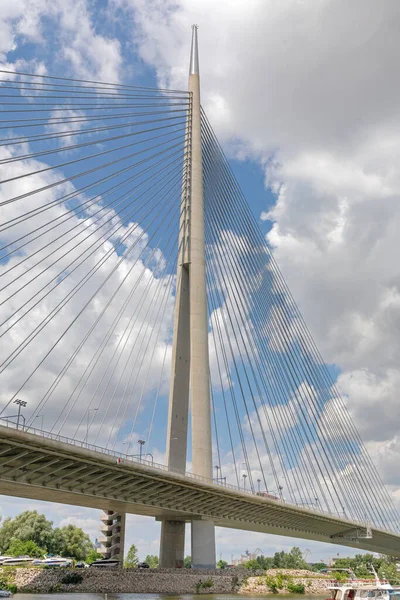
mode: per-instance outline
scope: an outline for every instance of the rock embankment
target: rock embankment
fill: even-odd
[[[6,577],[8,582],[16,585],[18,592],[25,593],[116,593],[141,593],[170,594],[174,595],[200,593],[211,593],[224,594],[238,591],[241,582],[248,573],[235,573],[230,570],[213,570],[181,569],[177,570],[155,569],[144,570],[132,569],[63,569],[20,568],[12,569],[0,569],[0,578]],[[82,579],[79,583],[65,583],[67,575],[80,575]]]
[[[293,591],[289,588],[293,585],[300,585],[304,586],[304,593],[307,595],[321,595],[326,593],[331,582],[331,577],[304,570],[278,569],[270,569],[261,575],[257,574],[252,575],[242,582],[239,592],[250,595],[260,594],[261,595],[275,593],[287,594]]]
[[[196,593],[229,594],[236,592],[248,595],[290,593],[289,584],[303,584],[306,595],[320,595],[325,593],[329,584],[329,578],[308,571],[280,570],[274,569],[267,571],[250,572],[245,569],[210,570],[184,569],[173,570],[159,569],[140,570],[136,569],[81,569],[0,568],[0,578],[16,586],[19,592],[26,593],[140,593],[171,594],[175,595]],[[278,589],[272,589],[274,584],[279,584]]]

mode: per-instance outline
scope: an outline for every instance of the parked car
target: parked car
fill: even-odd
[[[140,562],[142,563],[138,563],[137,568],[140,569],[148,569],[150,568],[149,564],[148,564],[145,562]]]
[[[83,562],[78,562],[75,564],[75,568],[86,568],[87,565]]]

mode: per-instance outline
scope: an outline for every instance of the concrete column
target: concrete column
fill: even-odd
[[[216,564],[215,547],[215,529],[213,521],[192,520],[191,525],[191,554],[192,568],[215,568]]]
[[[182,568],[184,563],[185,524],[185,522],[163,520],[161,527],[160,567],[165,568]]]
[[[202,155],[200,108],[200,85],[197,34],[197,27],[193,25],[192,43],[189,78],[189,91],[192,97],[191,146],[191,183],[189,228],[190,286],[191,403],[192,423],[192,472],[211,480],[213,475],[209,369],[208,324],[206,284],[204,213]],[[208,568],[215,565],[215,535],[213,522],[195,521],[192,524],[192,561],[194,566]]]
[[[190,291],[189,278],[188,227],[189,215],[188,198],[189,190],[188,169],[185,169],[182,185],[177,283],[175,307],[170,390],[167,432],[166,459],[169,467],[185,473],[186,467],[190,374]],[[183,565],[185,537],[185,522],[177,522],[163,521],[161,527],[159,567],[171,568]],[[185,153],[189,153],[191,123],[189,114],[186,129],[186,144]],[[187,167],[187,154],[184,161]]]

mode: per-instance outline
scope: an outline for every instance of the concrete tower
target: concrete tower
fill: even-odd
[[[189,396],[189,388],[191,392],[192,439],[192,469],[193,473],[212,480],[212,451],[207,307],[206,284],[203,184],[200,109],[200,88],[197,25],[192,27],[192,39],[189,74],[190,109],[188,117],[186,137],[187,168],[184,174],[181,207],[181,225],[174,326],[172,366],[167,437],[167,465],[184,473],[186,464]],[[160,567],[178,567],[183,565],[185,532],[185,521],[163,520],[161,534]],[[214,525],[211,521],[193,520],[191,524],[192,530],[192,567],[215,567],[215,540]]]

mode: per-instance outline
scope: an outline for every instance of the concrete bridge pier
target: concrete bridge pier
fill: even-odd
[[[159,560],[161,568],[182,568],[184,564],[185,529],[186,523],[181,521],[163,520],[161,526],[161,533],[160,556]]]

